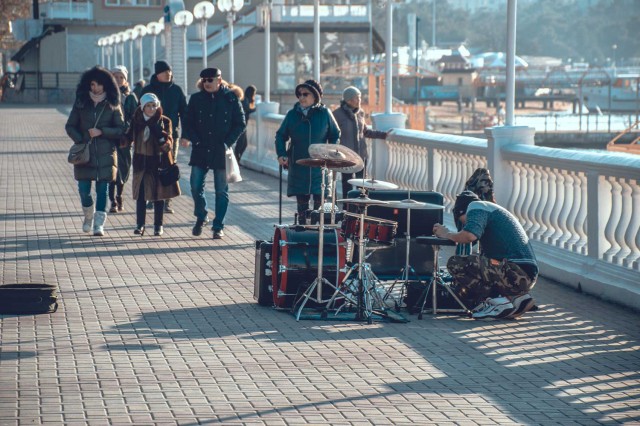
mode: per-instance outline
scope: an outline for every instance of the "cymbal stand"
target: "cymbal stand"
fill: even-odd
[[[409,280],[411,273],[417,279],[418,283],[422,284],[422,281],[414,269],[410,264],[410,253],[411,231],[411,208],[407,208],[407,219],[406,242],[405,265],[400,271],[400,275],[387,290],[383,298],[385,300],[390,297],[393,290],[398,282],[402,282],[402,288],[400,296],[400,303],[401,303],[405,292],[409,284]],[[409,189],[408,194],[408,199],[411,199]],[[396,302],[396,309],[399,308],[398,302]]]
[[[318,255],[318,269],[317,276],[313,282],[305,292],[302,297],[303,299],[298,309],[296,316],[296,320],[299,321],[300,316],[304,307],[308,301],[310,299],[318,303],[323,303],[322,294],[322,288],[324,283],[335,288],[326,278],[323,278],[323,268],[324,234],[325,227],[324,222],[324,212],[322,209],[319,219]],[[326,187],[325,181],[327,168],[325,164],[321,169],[321,206],[324,206],[324,195]],[[315,288],[316,292],[316,298],[311,297]],[[294,303],[294,311],[296,309]]]

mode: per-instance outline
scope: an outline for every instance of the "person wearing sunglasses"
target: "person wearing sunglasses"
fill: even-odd
[[[200,72],[200,79],[197,85],[200,91],[192,95],[188,103],[182,144],[187,148],[190,144],[192,148],[189,165],[192,167],[190,179],[196,222],[192,230],[194,236],[200,236],[203,228],[209,221],[207,214],[207,203],[204,195],[206,174],[212,169],[214,177],[215,201],[215,216],[212,223],[213,239],[223,239],[224,222],[229,202],[228,187],[226,176],[225,152],[235,144],[246,127],[244,114],[240,100],[230,85],[222,80],[221,70],[214,68],[206,68]]]
[[[287,197],[296,196],[298,218],[300,224],[306,224],[306,212],[309,207],[309,202],[312,195],[314,202],[314,210],[320,209],[322,169],[309,167],[297,164],[297,160],[309,158],[309,145],[323,143],[337,144],[340,137],[340,130],[330,110],[320,101],[323,93],[322,86],[316,80],[307,80],[296,87],[295,92],[298,102],[289,110],[275,135],[275,143],[279,164],[288,170]]]

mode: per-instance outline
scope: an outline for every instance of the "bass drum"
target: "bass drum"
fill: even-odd
[[[276,308],[287,309],[292,309],[295,302],[317,277],[318,265],[319,231],[315,229],[306,229],[300,226],[291,227],[284,226],[276,228],[273,241],[272,258],[272,283],[274,304]],[[323,265],[323,277],[333,285],[339,284],[344,278],[345,273],[346,245],[344,240],[336,229],[325,229],[324,234]],[[322,289],[323,299],[329,299],[335,290],[331,286],[325,284]],[[309,299],[306,307],[315,307],[320,306]],[[316,297],[315,290],[312,297]]]

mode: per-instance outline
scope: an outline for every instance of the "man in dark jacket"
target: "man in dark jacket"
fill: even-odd
[[[201,235],[203,226],[208,222],[207,213],[207,204],[204,194],[206,173],[211,169],[214,174],[215,200],[215,215],[212,226],[214,240],[223,238],[224,220],[229,203],[228,186],[226,179],[226,155],[234,155],[230,149],[245,130],[246,124],[241,103],[237,96],[223,83],[220,70],[215,68],[206,68],[200,73],[199,92],[192,95],[187,108],[182,144],[186,147],[191,143],[192,149],[189,165],[192,166],[190,181],[196,219],[192,232],[195,237]]]
[[[157,61],[154,65],[155,74],[152,76],[149,84],[143,88],[141,95],[148,93],[154,93],[159,99],[163,108],[163,114],[172,120],[173,127],[173,140],[178,141],[179,128],[184,127],[184,119],[186,112],[186,98],[182,88],[174,83],[172,69],[170,65],[164,61]],[[172,149],[173,158],[177,161],[178,149],[179,144],[174,143]],[[165,213],[174,213],[169,199],[165,203]],[[151,206],[147,205],[148,209]]]
[[[386,139],[388,133],[381,131],[375,131],[365,124],[365,114],[361,107],[361,91],[355,87],[349,86],[343,92],[343,97],[340,107],[332,112],[341,131],[340,138],[340,144],[353,150],[360,155],[366,164],[368,157],[366,142],[365,138],[382,139]],[[347,198],[347,194],[352,187],[347,181],[354,177],[354,173],[342,173],[342,190],[343,198]],[[362,178],[364,173],[364,169],[355,174],[355,177]]]

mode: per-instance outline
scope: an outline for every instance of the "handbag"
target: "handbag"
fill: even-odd
[[[90,151],[89,147],[93,139],[92,139],[87,143],[83,143],[73,144],[69,150],[68,159],[68,163],[75,165],[81,165],[88,164],[90,160]]]
[[[68,163],[75,165],[84,165],[90,163],[90,145],[94,138],[92,138],[86,143],[74,143],[69,150],[68,159]],[[96,126],[107,104],[105,104],[99,114],[93,127]]]
[[[226,180],[229,183],[234,183],[241,182],[242,180],[238,163],[234,153],[232,149],[228,148],[225,153],[225,158]]]
[[[0,286],[0,314],[30,314],[51,313],[56,312],[58,307],[57,298],[57,286],[49,284],[5,284]]]
[[[174,184],[179,181],[180,177],[180,170],[177,163],[171,161],[171,155],[169,152],[167,156],[170,164],[166,167],[162,168],[162,156],[160,153],[160,165],[158,168],[158,177],[162,186],[170,186]]]

